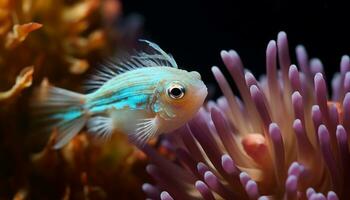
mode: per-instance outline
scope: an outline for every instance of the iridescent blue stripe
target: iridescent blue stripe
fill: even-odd
[[[117,102],[109,103],[111,104],[106,104],[95,106],[90,109],[90,112],[94,113],[98,113],[103,112],[107,110],[112,108],[115,109],[123,109],[136,110],[145,109],[148,107],[147,106],[149,95],[136,95],[138,96],[133,96],[129,97]]]
[[[101,98],[101,97],[94,100],[87,105],[88,109],[93,113],[98,112],[102,112],[105,110],[112,108],[117,109],[121,109],[126,108],[134,110],[139,109],[146,109],[148,101],[153,92],[153,90],[149,90],[148,86],[142,85],[139,85],[127,88],[126,88],[116,92],[115,93],[111,95],[107,95]]]
[[[50,115],[50,119],[54,119],[66,121],[70,121],[75,119],[81,116],[82,115],[81,108],[77,108],[73,107],[71,108],[67,111],[68,110],[64,110],[65,112],[55,114],[51,116]]]

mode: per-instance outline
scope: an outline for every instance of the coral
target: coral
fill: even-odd
[[[93,69],[99,61],[118,49],[122,45],[119,39],[121,30],[114,23],[119,20],[121,13],[121,3],[117,0],[0,0],[0,145],[0,199],[130,199],[139,199],[143,196],[139,189],[141,183],[140,178],[146,178],[142,170],[145,164],[145,156],[129,143],[126,137],[120,133],[116,133],[112,139],[104,144],[100,143],[87,134],[83,133],[74,138],[66,147],[57,151],[52,149],[56,134],[44,134],[30,125],[33,120],[28,104],[33,91],[40,85],[44,86],[48,84],[56,85],[70,89],[80,90],[87,72]]]
[[[0,92],[0,101],[10,100],[11,98],[15,98],[17,94],[18,94],[24,89],[31,86],[32,82],[32,78],[33,72],[34,72],[33,67],[27,67],[23,69],[22,70],[18,76],[17,76],[15,85],[9,90],[5,92]]]

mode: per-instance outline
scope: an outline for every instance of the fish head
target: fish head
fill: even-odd
[[[208,93],[207,88],[198,72],[194,71],[189,72],[185,70],[175,69],[170,69],[172,70],[170,75],[162,81],[161,88],[160,100],[162,107],[162,111],[161,116],[164,116],[164,124],[166,124],[164,132],[169,132],[184,125],[188,121],[193,118],[204,102],[206,97]]]

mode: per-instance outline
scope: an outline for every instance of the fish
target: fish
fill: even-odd
[[[107,60],[87,82],[86,87],[89,93],[83,94],[54,86],[50,86],[40,91],[32,101],[32,107],[48,125],[48,130],[56,130],[57,134],[53,149],[59,149],[64,146],[85,127],[90,134],[103,138],[110,138],[113,133],[117,131],[127,134],[131,141],[138,146],[143,146],[152,138],[164,133],[168,133],[180,127],[193,118],[204,102],[208,92],[199,72],[180,69],[172,55],[165,52],[156,44],[147,40],[139,40],[147,46],[148,50],[137,50],[122,58],[114,58]]]

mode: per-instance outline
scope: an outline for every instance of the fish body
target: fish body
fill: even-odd
[[[46,94],[41,94],[44,98],[37,99],[34,104],[37,110],[44,110],[45,115],[43,117],[53,122],[53,127],[57,128],[58,132],[57,142],[54,148],[59,148],[67,144],[86,124],[88,132],[103,137],[109,137],[114,131],[120,131],[128,134],[135,143],[142,145],[146,143],[149,139],[162,133],[166,133],[180,127],[193,117],[203,103],[207,93],[207,89],[200,77],[199,72],[189,72],[184,70],[178,69],[175,61],[171,56],[167,54],[155,44],[144,40],[151,48],[152,52],[138,52],[127,59],[117,61],[107,64],[89,83],[91,89],[95,89],[93,92],[85,95],[55,87],[51,87],[45,90]]]

